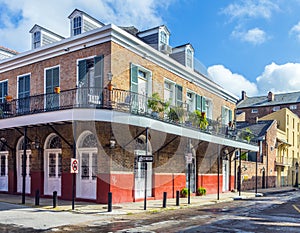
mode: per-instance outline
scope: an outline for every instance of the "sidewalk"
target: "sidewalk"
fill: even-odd
[[[123,215],[130,214],[145,213],[143,201],[139,202],[125,203],[113,204],[113,208],[112,212],[107,212],[107,204],[98,204],[87,202],[75,202],[75,211],[72,210],[72,205],[71,201],[58,200],[57,207],[53,209],[53,203],[51,198],[40,198],[40,204],[37,208],[54,211],[68,211],[76,213],[87,214]],[[232,201],[235,199],[246,199],[255,197],[255,190],[248,191],[242,192],[240,197],[238,192],[232,192],[220,193],[218,201],[217,198],[217,194],[209,194],[205,196],[191,196],[190,205],[187,198],[180,198],[180,205],[176,207],[176,199],[167,199],[167,203],[166,208],[162,208],[163,202],[162,200],[147,200],[147,212],[156,212],[171,209],[187,208],[189,207],[213,204],[220,202],[227,202]],[[299,189],[292,187],[279,187],[281,188],[258,189],[258,193],[264,195],[275,194],[285,192],[297,191]],[[3,202],[15,204],[21,204],[21,195],[0,194],[0,202]],[[34,197],[30,197],[26,196],[26,206],[34,207],[35,201]]]

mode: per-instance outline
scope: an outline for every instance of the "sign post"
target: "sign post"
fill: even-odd
[[[185,157],[186,157],[186,162],[188,166],[188,204],[190,204],[190,169],[191,171],[190,166],[192,162],[193,157],[192,153],[187,153]]]
[[[78,159],[72,158],[71,159],[71,173],[76,173],[77,175],[78,171]]]

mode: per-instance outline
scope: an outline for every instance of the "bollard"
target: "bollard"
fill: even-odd
[[[39,206],[40,196],[39,190],[36,190],[35,195],[35,206]]]
[[[108,192],[108,212],[112,212],[112,192]]]
[[[163,208],[166,208],[167,200],[167,192],[164,192],[163,195]]]
[[[176,191],[176,206],[179,206],[179,203],[180,191]]]
[[[54,191],[53,194],[53,208],[56,208],[57,204],[57,191]]]

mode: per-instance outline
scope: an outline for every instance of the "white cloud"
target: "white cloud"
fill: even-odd
[[[159,10],[167,8],[174,0],[164,0],[163,3],[153,0],[100,0],[84,0],[86,1],[78,0],[54,0],[50,1],[46,0],[28,0],[24,1],[14,0],[0,0],[0,6],[4,4],[10,12],[21,12],[21,20],[17,23],[15,22],[15,18],[10,15],[3,12],[0,13],[0,17],[2,25],[0,28],[0,44],[20,52],[30,49],[30,38],[29,31],[35,23],[63,36],[68,37],[69,35],[69,22],[67,16],[76,8],[84,11],[100,21],[104,23],[111,23],[122,26],[134,25],[140,29],[148,28],[162,24],[163,20],[159,14]]]
[[[279,11],[279,7],[274,1],[268,0],[249,0],[245,1],[243,0],[238,4],[239,3],[234,3],[230,4],[225,8],[221,12],[229,16],[231,20],[235,19],[240,20],[250,18],[263,18],[267,19],[271,18],[273,11]]]
[[[291,36],[292,35],[296,35],[297,38],[300,42],[300,22],[299,20],[298,24],[294,25],[289,32]]]
[[[247,31],[240,31],[234,30],[231,35],[236,38],[240,39],[242,41],[247,42],[252,44],[257,45],[264,43],[268,38],[266,33],[262,30],[258,28],[254,28]]]
[[[241,75],[239,74],[233,73],[222,65],[215,65],[208,68],[208,72],[215,82],[217,83],[225,89],[238,96],[240,96],[242,90],[246,91],[247,95],[252,96],[257,94],[258,92],[256,84],[251,82]]]
[[[260,93],[265,94],[269,91],[272,91],[276,93],[294,91],[299,91],[300,83],[300,64],[298,63],[287,63],[282,65],[278,65],[274,63],[271,63],[265,67],[264,72],[256,79],[259,90]]]

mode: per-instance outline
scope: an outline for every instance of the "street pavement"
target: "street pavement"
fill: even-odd
[[[78,224],[87,224],[95,220],[112,221],[114,216],[130,215],[148,212],[152,213],[160,211],[165,211],[169,209],[177,209],[214,204],[220,202],[229,202],[238,199],[248,199],[253,198],[257,195],[254,191],[240,192],[242,193],[232,192],[220,193],[218,201],[217,198],[217,194],[209,194],[205,196],[191,196],[190,203],[189,205],[187,198],[180,198],[180,205],[176,207],[176,199],[167,199],[167,208],[162,208],[162,200],[147,200],[147,211],[144,210],[144,202],[123,203],[113,204],[113,208],[112,212],[107,212],[107,204],[98,204],[86,202],[75,202],[75,208],[73,211],[72,208],[71,201],[58,200],[57,207],[53,208],[52,198],[40,198],[40,206],[34,206],[35,200],[33,197],[26,197],[26,204],[21,206],[21,195],[0,194],[0,224],[14,224],[14,225],[28,228],[41,229],[49,229],[57,227]],[[297,190],[292,187],[280,187],[282,188],[258,189],[258,195],[265,195]]]

